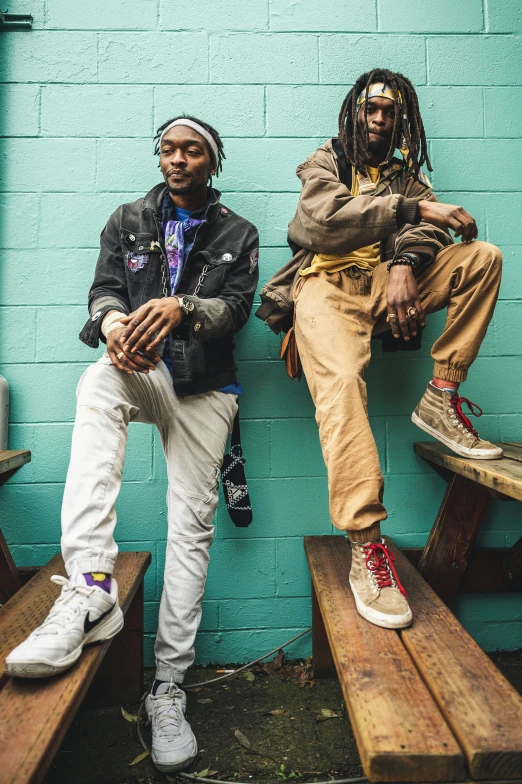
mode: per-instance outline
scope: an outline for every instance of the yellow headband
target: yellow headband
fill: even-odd
[[[395,97],[392,90],[383,82],[378,82],[371,84],[368,93],[368,98],[383,97],[391,100],[395,102]],[[359,107],[366,101],[366,89],[364,89],[357,98],[357,106]],[[402,102],[400,91],[398,94],[398,101],[400,105]]]

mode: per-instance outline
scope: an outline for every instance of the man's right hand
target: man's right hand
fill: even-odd
[[[127,327],[123,327],[110,332],[107,338],[107,351],[113,365],[119,370],[130,375],[135,371],[148,374],[150,370],[155,370],[156,364],[162,358],[155,352],[151,355],[144,354],[144,356],[136,353],[130,354],[126,354],[123,349],[124,342],[122,339]]]
[[[426,221],[434,225],[444,229],[449,228],[453,230],[456,236],[461,236],[463,242],[468,243],[477,238],[478,234],[478,229],[475,220],[460,206],[425,200],[419,201],[419,212],[421,219]]]

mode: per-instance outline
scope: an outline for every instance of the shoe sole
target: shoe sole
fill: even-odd
[[[194,761],[197,757],[198,752],[196,744],[196,753],[192,756],[181,762],[173,765],[167,765],[159,763],[154,760],[154,756],[152,754],[152,759],[153,763],[157,770],[164,773],[175,772],[183,770],[190,766]]]
[[[433,428],[423,422],[417,414],[413,412],[410,420],[418,427],[425,432],[434,437],[442,443],[447,446],[458,455],[474,459],[498,459],[504,456],[503,450],[499,448],[487,451],[483,450],[479,453],[475,450],[458,445],[450,439],[441,434]]]
[[[363,603],[359,598],[356,590],[351,580],[348,580],[354,597],[357,611],[363,618],[373,624],[383,628],[392,629],[399,629],[408,627],[411,623],[413,618],[411,610],[406,614],[401,616],[390,616],[375,610]]]
[[[56,662],[43,659],[36,659],[19,662],[9,662],[7,657],[5,664],[5,671],[8,676],[31,679],[50,677],[61,673],[70,668],[80,657],[84,646],[91,643],[106,641],[113,638],[124,626],[124,617],[118,603],[108,617],[99,625],[86,635],[79,646],[65,657]]]

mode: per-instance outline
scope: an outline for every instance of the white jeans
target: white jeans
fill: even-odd
[[[160,434],[167,463],[168,483],[167,501],[168,519],[166,562],[155,649],[157,679],[181,682],[194,659],[194,642],[201,616],[201,607],[209,560],[209,550],[214,534],[213,520],[218,498],[217,490],[224,451],[237,409],[237,397],[217,391],[181,398],[175,395],[170,374],[163,362],[147,375],[141,373],[123,374],[112,365],[108,356],[104,355],[81,376],[77,391],[77,410],[72,439],[71,456],[62,505],[62,550],[67,572],[71,574],[76,563],[81,572],[113,572],[118,549],[114,537],[116,518],[114,506],[120,491],[129,421],[155,424]]]

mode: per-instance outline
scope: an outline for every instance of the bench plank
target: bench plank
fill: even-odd
[[[474,481],[496,492],[522,502],[522,462],[516,459],[510,459],[511,452],[516,456],[517,451],[514,444],[505,445],[501,443],[497,444],[506,450],[506,455],[503,459],[489,460],[472,460],[454,454],[446,447],[439,443],[415,442],[414,447],[414,452],[428,461]]]
[[[351,553],[347,540],[338,536],[305,537],[305,547],[314,587],[350,717],[364,771],[371,781],[396,782],[462,781],[465,777],[464,760],[460,749],[396,632],[380,628],[365,621],[357,612],[348,580]]]
[[[0,694],[0,769],[2,773],[2,784],[37,784],[41,781],[110,645],[109,641],[87,647],[76,665],[69,671],[53,678],[34,680],[8,679]],[[24,586],[7,605],[0,609],[1,666],[3,670],[7,653],[43,620],[61,589],[49,580],[50,574],[64,574],[62,556],[56,557]],[[119,554],[114,574],[118,582],[120,606],[125,614],[142,581],[151,559],[149,552]],[[5,639],[6,632],[10,635],[8,644]],[[23,632],[15,628],[18,622]]]
[[[403,555],[390,541],[397,560],[397,568],[407,592],[414,619],[412,626],[400,632],[400,636],[435,700],[466,754],[471,775],[475,779],[509,780],[522,778],[522,698],[515,690]]]

